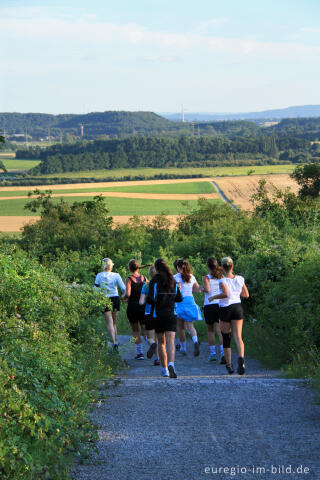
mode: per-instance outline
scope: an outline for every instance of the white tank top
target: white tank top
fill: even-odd
[[[215,304],[219,304],[220,300],[216,299],[211,302],[209,302],[209,297],[220,294],[222,292],[220,286],[221,283],[223,279],[218,279],[214,278],[213,279],[211,274],[206,275],[209,279],[210,283],[210,289],[209,293],[205,293],[204,301],[204,305],[203,306]]]
[[[223,278],[222,280],[225,284],[227,287],[229,291],[229,297],[221,299],[219,303],[220,307],[224,307],[228,306],[232,304],[241,303],[240,295],[244,284],[244,278],[241,276],[237,275],[233,278]]]
[[[178,273],[174,275],[174,277],[177,283],[181,285],[181,292],[183,297],[192,296],[193,296],[192,289],[193,291],[193,286],[197,281],[193,275],[191,275],[191,278],[189,282],[187,283],[183,281],[182,276],[180,273]]]

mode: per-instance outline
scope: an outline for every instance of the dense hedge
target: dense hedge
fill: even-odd
[[[100,311],[105,301],[89,287],[72,288],[48,270],[22,253],[8,247],[1,253],[0,270],[0,307],[1,311],[0,332],[0,479],[64,479],[76,453],[86,447],[87,443],[95,438],[95,432],[87,417],[88,409],[95,397],[94,388],[97,379],[111,374],[116,362],[114,355],[107,351],[103,340]]]

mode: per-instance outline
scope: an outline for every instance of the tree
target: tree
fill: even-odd
[[[0,170],[4,170],[2,171],[6,173],[7,171],[6,167],[5,166],[1,160],[0,161]],[[3,136],[0,136],[0,147],[1,149],[1,144],[6,142],[5,141],[5,140]]]
[[[300,186],[299,195],[302,198],[310,197],[313,198],[317,198],[320,193],[320,164],[316,163],[308,163],[310,164],[302,165],[298,166],[291,175],[291,176],[298,184]]]

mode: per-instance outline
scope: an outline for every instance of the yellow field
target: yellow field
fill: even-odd
[[[290,188],[292,192],[297,193],[298,189],[298,184],[287,174],[274,175],[263,175],[245,176],[231,177],[215,178],[214,180],[230,201],[233,201],[236,206],[238,206],[244,210],[248,210],[252,209],[252,205],[250,201],[251,197],[258,187],[259,180],[264,179],[267,181],[267,187],[268,191],[272,192],[272,185],[279,189],[284,190],[288,187]]]

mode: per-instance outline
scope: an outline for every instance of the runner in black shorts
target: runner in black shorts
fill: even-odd
[[[112,302],[112,310],[107,305],[104,311],[105,318],[110,339],[114,350],[118,350],[117,337],[117,317],[120,310],[120,300],[118,290],[120,289],[124,294],[125,290],[125,286],[119,274],[112,272],[113,264],[112,260],[109,258],[104,258],[102,262],[103,266],[103,272],[98,273],[95,280],[94,288],[103,290],[104,295]]]
[[[162,368],[161,375],[164,377],[177,378],[174,365],[175,351],[175,346],[174,342],[177,326],[177,322],[175,314],[175,303],[183,300],[179,287],[175,281],[171,271],[163,259],[159,259],[155,262],[155,266],[157,274],[150,280],[149,292],[147,298],[147,302],[154,306],[155,330],[157,335],[159,352]]]
[[[135,260],[130,260],[128,265],[131,275],[126,278],[126,292],[125,297],[128,303],[127,310],[127,316],[131,326],[136,345],[137,351],[136,359],[140,360],[144,359],[141,336],[145,327],[145,317],[144,306],[139,304],[142,287],[146,279],[143,275],[140,275],[139,268],[140,268],[139,263]],[[139,323],[142,331],[140,336]]]
[[[208,275],[202,277],[205,294],[203,310],[208,332],[208,342],[210,350],[209,362],[217,361],[216,347],[215,342],[215,334],[217,334],[220,346],[220,354],[219,359],[221,364],[226,364],[223,348],[223,339],[219,323],[220,315],[219,300],[208,301],[210,296],[221,293],[220,283],[223,276],[223,269],[218,264],[217,260],[213,257],[209,257],[206,264],[208,269]]]
[[[245,374],[244,349],[244,344],[242,338],[243,312],[240,297],[249,298],[249,293],[243,277],[233,274],[233,260],[229,257],[222,258],[222,266],[225,272],[225,277],[222,281],[221,288],[223,293],[210,297],[209,300],[220,299],[219,305],[220,307],[220,321],[224,350],[227,364],[226,367],[230,375],[234,373],[233,366],[231,360],[231,330],[232,328],[233,337],[237,346],[238,356],[238,366],[237,373],[241,375]]]
[[[147,338],[147,341],[150,346],[147,352],[147,358],[151,359],[154,354],[156,353],[157,349],[157,345],[155,335],[155,319],[153,315],[154,310],[154,306],[150,305],[151,304],[146,303],[146,299],[149,292],[149,283],[144,283],[141,292],[140,300],[139,301],[140,305],[145,305],[145,326]],[[156,272],[154,265],[153,264],[149,269],[148,273],[150,280],[155,276]],[[160,361],[157,355],[154,361],[154,365],[160,365]]]

